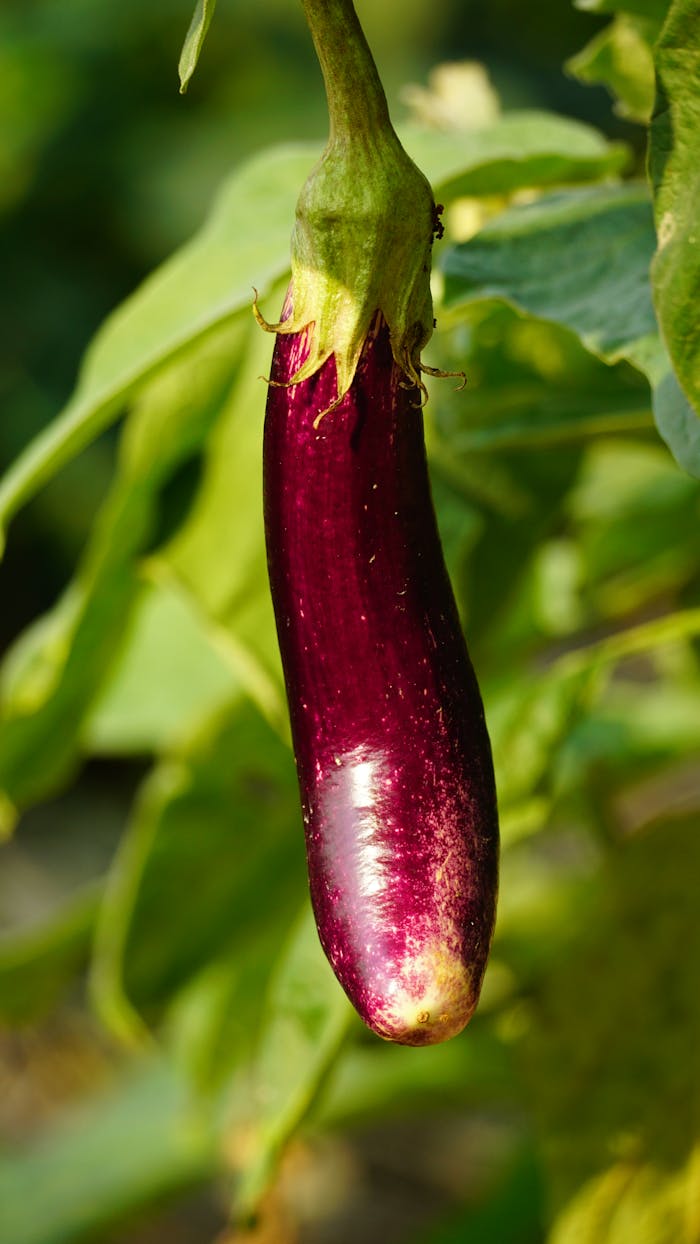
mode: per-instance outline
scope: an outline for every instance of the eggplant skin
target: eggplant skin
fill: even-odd
[[[498,834],[494,777],[481,697],[467,651],[442,554],[429,487],[418,389],[409,387],[393,359],[387,326],[379,314],[364,345],[352,386],[338,407],[318,421],[337,396],[333,356],[311,378],[289,385],[309,351],[307,331],[276,337],[264,433],[265,523],[270,581],[287,691],[304,822],[311,896],[321,943],[337,977],[365,1023],[380,1037],[413,1046],[437,1043],[462,1031],[476,1007],[493,931],[497,888]]]

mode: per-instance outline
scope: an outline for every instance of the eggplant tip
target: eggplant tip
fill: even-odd
[[[477,999],[473,986],[472,975],[459,958],[443,946],[438,944],[422,950],[419,955],[407,958],[383,997],[375,999],[374,1013],[366,1018],[370,1026],[382,1038],[401,1044],[419,1046],[441,1043],[455,1036],[464,1029],[474,1011]]]

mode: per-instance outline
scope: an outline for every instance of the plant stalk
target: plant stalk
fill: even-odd
[[[385,94],[373,57],[351,0],[301,0],[324,79],[330,119],[330,142],[351,142],[364,137],[371,138],[381,131],[393,133]]]

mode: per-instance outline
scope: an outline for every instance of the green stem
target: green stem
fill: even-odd
[[[324,78],[330,119],[330,142],[350,142],[359,138],[375,136],[379,130],[393,133],[386,98],[375,63],[358,19],[352,0],[301,0]]]

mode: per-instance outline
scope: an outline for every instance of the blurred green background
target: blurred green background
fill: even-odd
[[[307,916],[301,827],[264,579],[258,478],[259,436],[270,346],[248,314],[256,215],[271,235],[265,313],[280,304],[295,194],[312,156],[295,148],[234,173],[261,148],[326,137],[322,80],[295,0],[221,1],[187,96],[178,95],[177,65],[191,0],[5,3],[0,14],[0,211],[3,220],[0,455],[4,468],[68,402],[86,346],[105,318],[217,210],[220,234],[242,271],[233,314],[190,342],[119,392],[125,422],[110,426],[44,485],[12,521],[0,574],[3,712],[0,823],[10,829],[10,799],[22,813],[0,856],[0,1238],[3,1244],[190,1244],[247,1238],[262,1244],[413,1244],[696,1244],[700,1239],[698,812],[700,808],[699,482],[679,469],[654,428],[646,360],[655,329],[646,276],[654,242],[644,171],[647,94],[651,45],[666,6],[663,0],[630,0],[609,46],[625,48],[627,76],[607,67],[627,106],[561,69],[592,38],[605,38],[613,2],[579,12],[564,0],[526,7],[515,0],[357,3],[398,122],[437,64],[475,59],[486,67],[505,115],[483,121],[483,152],[463,115],[443,150],[433,133],[412,138],[448,209],[431,362],[468,370],[466,393],[436,384],[425,417],[436,509],[493,736],[503,827],[503,884],[496,943],[479,1013],[463,1038],[429,1051],[383,1046],[354,1022],[320,955]],[[111,324],[92,373],[119,351],[137,358],[142,334],[165,331],[156,278],[154,302],[140,296]],[[205,232],[171,278],[184,304],[207,305],[195,273],[211,274],[219,254]],[[581,120],[601,132],[552,130],[532,110]]]

